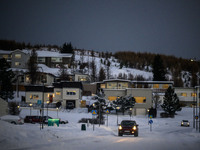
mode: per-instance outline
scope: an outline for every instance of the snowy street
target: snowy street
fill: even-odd
[[[117,115],[109,115],[108,124],[108,128],[105,123],[105,125],[96,125],[93,132],[93,125],[86,126],[86,131],[82,131],[81,128],[82,123],[76,123],[82,118],[92,118],[92,114],[90,113],[71,111],[73,112],[65,112],[60,111],[59,116],[62,120],[66,119],[70,122],[67,124],[60,124],[60,127],[54,126],[44,126],[44,129],[40,130],[40,124],[30,124],[26,123],[22,125],[14,125],[0,120],[0,144],[1,150],[13,149],[14,150],[21,150],[25,149],[32,150],[38,149],[39,150],[53,150],[57,149],[76,150],[112,150],[133,149],[164,150],[175,150],[179,149],[184,150],[191,150],[196,149],[200,147],[200,133],[193,128],[192,119],[192,108],[183,108],[182,112],[177,112],[176,118],[153,118],[152,131],[150,131],[150,127],[148,124],[148,120],[147,116],[132,116],[131,120],[136,120],[137,124],[139,124],[139,136],[137,137],[126,135],[118,138],[117,123]],[[190,120],[190,127],[181,127],[181,121],[182,119]],[[126,115],[118,115],[119,122],[124,119],[130,119],[130,116]],[[25,109],[21,111],[21,116],[29,115],[29,109]],[[56,117],[57,115],[56,111],[49,111],[49,116]],[[38,114],[33,111],[32,113]]]

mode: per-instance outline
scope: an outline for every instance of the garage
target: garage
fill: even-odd
[[[75,100],[66,100],[66,109],[72,109],[76,108],[76,105]]]

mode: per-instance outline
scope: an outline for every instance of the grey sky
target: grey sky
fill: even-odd
[[[169,55],[174,55],[178,57],[189,58],[195,57],[200,60],[200,0],[53,0],[0,0],[0,21],[0,39],[14,40],[34,44],[56,44],[60,46],[65,42],[72,42],[72,45],[81,49],[92,49],[98,51],[110,51],[114,52],[119,51],[127,51],[144,52],[157,53]]]

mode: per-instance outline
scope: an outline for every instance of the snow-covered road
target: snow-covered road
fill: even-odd
[[[121,150],[125,149],[156,150],[175,150],[179,149],[184,150],[191,150],[200,148],[200,133],[193,129],[192,124],[192,108],[185,108],[174,117],[176,118],[159,118],[153,119],[152,131],[150,131],[150,127],[148,124],[148,118],[145,116],[135,116],[130,119],[136,120],[139,125],[139,137],[129,136],[118,137],[116,121],[117,120],[116,115],[109,115],[109,126],[103,125],[95,125],[94,132],[91,123],[88,128],[86,124],[86,131],[81,131],[81,123],[77,123],[81,118],[86,117],[92,117],[91,113],[69,112],[59,112],[59,117],[66,119],[70,122],[67,124],[63,124],[58,127],[54,126],[49,127],[44,125],[44,129],[40,130],[40,124],[35,124],[13,125],[6,122],[0,120],[0,149],[3,150],[11,149],[16,150],[53,150],[57,149],[74,150]],[[182,119],[186,119],[190,121],[191,125],[190,127],[181,127],[180,123]],[[126,116],[119,115],[119,120],[127,119],[131,118],[128,115]],[[21,115],[29,115],[29,110],[23,110]],[[49,111],[50,116],[55,117],[57,113],[54,111]]]

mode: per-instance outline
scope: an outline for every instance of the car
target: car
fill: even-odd
[[[17,124],[21,125],[24,124],[24,119],[18,116],[10,115],[4,115],[6,116],[2,116],[0,119],[1,120],[11,123],[17,125]]]
[[[41,119],[41,117],[39,116],[27,116],[24,118],[24,122],[27,123],[39,123],[43,121],[39,119]]]
[[[189,127],[190,125],[189,121],[187,120],[182,120],[181,122],[181,126]]]
[[[136,138],[138,135],[138,127],[139,125],[135,122],[137,121],[131,120],[122,120],[121,123],[118,128],[118,136],[129,135],[134,135]]]

